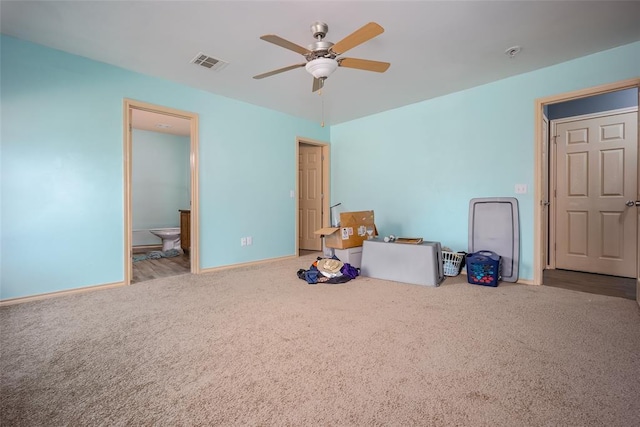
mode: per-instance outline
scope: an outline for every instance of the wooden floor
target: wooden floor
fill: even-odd
[[[190,273],[190,256],[184,253],[179,256],[166,258],[154,259],[149,259],[132,263],[132,278],[131,283],[137,283],[148,280],[165,277],[173,276],[183,274]]]
[[[636,300],[636,279],[573,271],[554,269],[556,270],[544,270],[543,275],[543,281],[544,285],[590,293],[624,298]]]
[[[318,254],[318,256],[322,256],[323,254],[323,252],[322,251],[318,251],[301,249],[299,251],[299,256],[302,256],[312,254]]]
[[[190,273],[190,259],[188,255],[182,254],[181,256],[169,258],[151,259],[135,262],[132,263],[132,278],[131,283],[137,283],[153,279],[178,275],[183,274]],[[138,250],[134,248],[134,254],[146,253],[153,250],[160,250],[160,247],[147,247],[143,250]],[[298,255],[317,254],[322,257],[322,251],[315,251],[300,250]]]

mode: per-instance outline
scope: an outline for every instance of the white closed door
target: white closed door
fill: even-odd
[[[635,278],[637,269],[638,207],[627,206],[627,202],[638,200],[637,141],[637,111],[555,123],[556,148],[556,268]]]
[[[322,228],[322,146],[305,145],[301,144],[299,148],[299,220],[300,227],[299,249],[320,251],[322,248],[322,243],[320,237],[313,232]]]

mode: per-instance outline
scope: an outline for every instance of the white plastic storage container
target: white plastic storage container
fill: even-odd
[[[352,266],[356,268],[361,268],[361,264],[363,247],[359,246],[360,247],[356,247],[345,249],[334,249],[334,255],[338,257],[343,263],[348,263]]]
[[[439,286],[444,279],[441,245],[439,242],[423,242],[419,244],[412,244],[389,242],[389,243],[379,240],[365,240],[363,244],[361,274],[363,276],[425,286]]]

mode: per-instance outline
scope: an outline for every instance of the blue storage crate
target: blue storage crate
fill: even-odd
[[[491,251],[478,251],[478,252],[466,254],[466,263],[468,283],[473,284],[496,287],[501,279],[502,257]]]

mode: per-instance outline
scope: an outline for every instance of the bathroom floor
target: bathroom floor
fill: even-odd
[[[132,263],[132,278],[131,283],[137,283],[148,280],[190,273],[190,258],[188,254],[183,253],[179,256],[166,258],[144,260]]]

